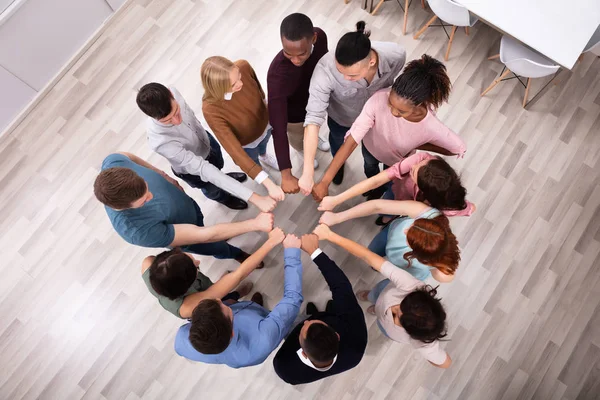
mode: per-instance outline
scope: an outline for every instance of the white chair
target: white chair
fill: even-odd
[[[502,81],[516,78],[525,88],[525,93],[523,101],[523,108],[528,104],[527,100],[530,87],[531,78],[540,78],[555,74],[553,78],[538,92],[534,98],[538,96],[558,74],[560,66],[542,55],[530,49],[511,37],[503,36],[500,45],[500,54],[489,58],[489,59],[500,58],[500,61],[505,65],[500,76],[480,95],[483,96],[491,90]],[[527,85],[520,78],[522,77],[527,78]],[[505,78],[512,73],[514,77]]]
[[[449,40],[447,49],[444,60],[448,60],[452,44],[457,27],[464,27],[467,35],[469,35],[469,28],[471,27],[477,22],[478,18],[470,14],[467,8],[450,0],[428,0],[428,4],[435,15],[414,35],[414,39],[417,39],[425,30],[431,26],[442,26]],[[432,25],[438,17],[440,20],[442,25]],[[446,30],[447,25],[453,27],[449,36]]]
[[[579,57],[578,61],[580,61],[583,56],[583,53],[589,52],[593,52],[599,56],[600,56],[600,25],[599,25],[582,52],[581,56]]]

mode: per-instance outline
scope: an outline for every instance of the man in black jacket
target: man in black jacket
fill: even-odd
[[[334,298],[328,303],[326,312],[318,312],[313,303],[307,304],[307,312],[311,316],[295,327],[290,333],[273,360],[275,371],[281,379],[292,385],[308,383],[349,370],[359,364],[364,354],[367,343],[367,331],[363,313],[353,292],[352,286],[342,270],[324,253],[318,248],[318,237],[314,234],[302,235],[301,248],[311,256],[312,260],[316,263],[328,284]]]

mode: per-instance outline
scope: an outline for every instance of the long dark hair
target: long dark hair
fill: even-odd
[[[424,54],[420,59],[412,60],[405,66],[404,70],[395,81],[392,87],[392,92],[401,97],[409,100],[415,105],[424,105],[428,107],[437,108],[446,101],[447,103],[451,90],[451,83],[444,64],[431,56]]]
[[[420,192],[417,196],[417,200],[422,202],[427,201],[431,206],[440,210],[462,210],[467,207],[466,198],[467,191],[462,185],[460,177],[452,167],[444,160],[438,156],[429,161],[418,170],[417,177],[417,183]]]
[[[439,298],[436,298],[437,292],[437,288],[426,285],[415,290],[407,295],[400,304],[400,309],[402,313],[400,317],[400,323],[412,339],[427,343],[431,343],[447,336],[446,317],[446,313]]]
[[[365,59],[370,53],[371,49],[370,32],[365,30],[366,24],[364,21],[358,21],[356,25],[357,30],[353,32],[349,32],[342,36],[338,42],[335,52],[336,61],[343,66],[351,66]]]

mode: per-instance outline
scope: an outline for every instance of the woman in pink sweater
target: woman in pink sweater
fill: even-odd
[[[416,200],[427,204],[441,211],[447,216],[469,216],[476,210],[475,205],[466,200],[466,190],[462,185],[459,176],[449,164],[440,157],[424,152],[418,152],[393,165],[376,175],[353,186],[347,190],[335,196],[326,196],[322,201],[319,207],[319,211],[331,211],[340,204],[352,198],[387,184],[392,180],[392,186],[384,195],[384,199],[393,200]],[[389,217],[380,216],[376,221],[376,225],[383,225],[389,222]]]
[[[314,200],[321,201],[328,193],[328,187],[338,170],[362,141],[365,175],[369,178],[379,174],[379,163],[389,166],[400,162],[418,150],[431,151],[445,155],[463,155],[466,150],[466,145],[460,137],[441,122],[436,116],[434,110],[447,101],[451,90],[451,84],[444,64],[425,54],[419,59],[409,62],[402,73],[395,81],[391,89],[385,89],[376,93],[368,100],[359,116],[355,121],[347,134],[345,142],[337,153],[321,180],[313,190]],[[369,199],[380,198],[386,187],[371,190],[368,194]]]

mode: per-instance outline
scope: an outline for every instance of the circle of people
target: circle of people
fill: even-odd
[[[327,35],[304,14],[294,12],[283,20],[280,28],[282,47],[267,71],[267,98],[252,66],[245,60],[232,61],[216,55],[205,60],[200,73],[204,91],[201,111],[212,133],[205,130],[176,87],[151,82],[140,88],[135,101],[148,118],[146,127],[149,146],[169,161],[174,175],[213,200],[233,210],[246,209],[250,202],[261,211],[257,217],[245,221],[205,226],[199,205],[185,193],[178,181],[132,153],[120,152],[106,156],[94,185],[95,196],[103,205],[114,228],[125,241],[138,246],[171,249],[142,260],[142,276],[146,286],[164,309],[188,322],[179,328],[174,345],[176,353],[190,360],[239,368],[262,363],[284,340],[273,361],[276,374],[289,385],[308,383],[351,369],[360,363],[368,343],[367,327],[359,301],[372,303],[366,311],[376,316],[379,329],[389,340],[412,345],[434,366],[448,368],[452,360],[439,344],[447,333],[446,314],[434,287],[422,282],[430,277],[440,282],[452,281],[460,260],[459,246],[449,224],[448,216],[469,216],[474,210],[455,170],[438,154],[462,157],[467,149],[463,140],[436,117],[435,110],[449,99],[451,84],[444,64],[426,54],[405,64],[406,50],[396,43],[371,41],[364,22],[357,22],[357,29],[342,36],[333,52],[328,52]],[[289,194],[312,195],[323,213],[313,233],[298,237],[274,226],[273,208]],[[250,301],[239,301],[252,292],[252,283],[243,280],[262,264],[267,254],[282,242],[284,249],[284,284],[282,300],[270,311],[264,307],[261,293],[254,293]],[[344,272],[319,247],[319,241],[329,241],[357,257],[385,277],[374,288],[355,293]],[[323,312],[309,301],[304,314],[299,312],[303,301],[301,251],[305,251],[319,268],[333,295]],[[375,223],[384,227],[367,248],[334,232],[330,228],[345,221],[379,213]],[[361,142],[366,179],[334,197],[327,194],[330,184],[339,185],[344,180],[344,163]],[[199,262],[190,253],[237,260],[239,267],[213,282],[199,271]],[[228,243],[228,239],[253,231],[268,232],[268,239],[251,255]],[[334,155],[320,182],[314,183],[317,149]],[[222,147],[243,172],[223,173]],[[368,200],[343,212],[332,212],[339,205],[360,194]],[[292,175],[291,146],[303,160],[302,176]],[[264,186],[269,195],[260,195],[242,184],[248,176]],[[281,185],[277,185],[264,167],[281,172]],[[328,142],[319,137],[320,127],[327,122],[329,129]],[[272,135],[276,156],[267,153],[267,145]]]

